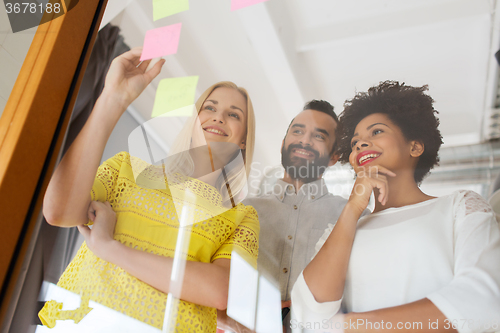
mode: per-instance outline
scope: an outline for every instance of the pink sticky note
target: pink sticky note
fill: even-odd
[[[181,28],[182,23],[177,23],[172,25],[158,28],[147,31],[145,37],[142,54],[140,59],[141,61],[163,56],[177,53],[178,45],[180,36]]]
[[[259,3],[264,2],[269,0],[231,0],[231,11],[233,11]]]

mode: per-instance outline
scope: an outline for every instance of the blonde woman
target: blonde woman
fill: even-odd
[[[234,248],[249,262],[256,266],[259,227],[256,211],[252,207],[234,203],[244,190],[244,182],[251,164],[254,142],[255,124],[252,103],[246,91],[229,82],[215,84],[205,91],[196,104],[198,115],[185,129],[179,152],[163,166],[142,168],[141,175],[154,183],[171,183],[167,176],[182,174],[180,184],[194,194],[195,199],[186,199],[185,205],[196,209],[195,223],[189,227],[191,239],[185,255],[185,271],[181,290],[169,284],[180,221],[174,203],[183,201],[182,194],[168,188],[140,187],[133,172],[142,163],[124,151],[99,166],[105,144],[118,120],[128,106],[161,71],[163,59],[146,72],[149,61],[139,63],[141,48],[136,48],[115,59],[108,72],[103,92],[85,126],[62,160],[51,180],[45,196],[43,211],[49,224],[64,227],[78,226],[86,241],[59,280],[57,285],[82,296],[82,305],[91,300],[155,327],[162,328],[168,292],[181,299],[176,306],[175,332],[216,332],[217,311],[226,309],[231,252]],[[200,140],[200,135],[196,136],[196,123],[209,146],[232,145],[240,149],[246,167],[233,169],[223,174],[218,170],[207,174],[207,161],[196,153],[182,152],[183,147],[191,147]],[[52,301],[47,303],[39,315],[45,325],[54,326],[60,305]],[[213,207],[230,206],[219,215],[213,213]],[[73,318],[77,323],[85,314],[85,308]],[[221,154],[221,165],[230,162]],[[85,226],[90,218],[93,222],[92,228]],[[189,131],[194,134],[186,141],[186,135]],[[213,171],[214,161],[208,164]],[[230,183],[230,190],[224,191]]]

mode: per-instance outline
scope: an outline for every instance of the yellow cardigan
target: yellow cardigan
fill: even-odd
[[[179,222],[174,203],[175,195],[168,189],[150,189],[137,186],[132,169],[142,162],[133,158],[126,152],[121,152],[105,162],[99,167],[91,194],[92,200],[109,201],[117,217],[114,238],[127,246],[167,257],[173,257],[179,228]],[[58,286],[82,296],[83,303],[89,299],[160,329],[162,329],[167,295],[132,276],[119,267],[98,258],[83,244],[77,254],[60,278]],[[253,266],[257,266],[259,224],[257,214],[253,207],[240,204],[216,216],[204,220],[202,216],[212,216],[211,207],[220,206],[221,197],[215,188],[191,177],[185,184],[196,196],[196,201],[187,203],[200,215],[195,218],[197,222],[190,227],[191,235],[187,256],[187,260],[210,263],[219,258],[231,259],[231,253],[234,248]],[[216,309],[180,300],[179,304],[176,332],[216,332]],[[78,322],[85,316],[88,310],[81,307],[82,312],[70,318],[63,318],[59,315],[62,304],[54,301],[48,301],[38,315],[43,324],[53,328],[57,319],[72,319]],[[148,175],[154,183],[160,176],[165,183],[162,172],[149,172]]]

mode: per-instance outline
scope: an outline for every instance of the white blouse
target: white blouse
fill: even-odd
[[[318,303],[307,286],[301,272],[292,292],[292,310],[295,320],[302,323],[327,321],[342,308],[343,312],[362,312],[405,304],[425,298],[433,302],[451,323],[456,323],[458,332],[489,332],[500,331],[500,230],[490,206],[477,193],[470,191],[457,191],[450,195],[398,208],[392,208],[360,218],[358,224],[348,269],[343,299],[334,302]],[[316,254],[325,242],[334,227],[330,224],[316,246]]]

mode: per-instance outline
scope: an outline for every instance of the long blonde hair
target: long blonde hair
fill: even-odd
[[[196,112],[188,121],[181,131],[172,148],[169,154],[172,157],[167,160],[166,169],[167,174],[180,173],[190,176],[194,170],[194,163],[189,152],[193,133],[197,133],[200,131],[193,131],[194,126],[198,125],[198,115],[203,105],[208,97],[215,89],[223,87],[234,89],[241,93],[245,97],[247,104],[247,113],[245,149],[241,149],[245,168],[231,168],[226,171],[225,177],[221,174],[216,183],[216,187],[222,197],[224,206],[234,205],[234,198],[240,198],[245,188],[247,178],[250,172],[255,144],[255,117],[252,103],[248,93],[245,89],[229,81],[223,81],[214,84],[203,92],[195,104]],[[226,187],[231,191],[225,191]]]

